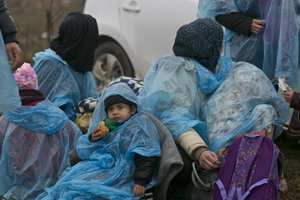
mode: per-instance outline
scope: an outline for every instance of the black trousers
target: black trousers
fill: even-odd
[[[176,175],[170,183],[167,195],[167,200],[184,200],[188,199],[187,188],[187,187],[191,182],[192,163],[193,161],[179,145],[177,145],[177,147],[182,159],[183,159],[184,165],[183,169]]]

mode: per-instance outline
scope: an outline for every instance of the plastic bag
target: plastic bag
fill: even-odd
[[[0,36],[0,89],[1,93],[0,98],[0,112],[4,112],[15,108],[22,105],[21,104],[21,103],[17,86],[14,78],[12,72],[11,66],[8,59],[1,31],[0,30],[1,35]]]

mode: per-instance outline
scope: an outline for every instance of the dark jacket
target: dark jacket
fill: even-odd
[[[135,158],[134,159],[135,163],[134,180],[135,184],[138,184],[144,186],[151,182],[154,172],[158,164],[159,157],[148,157],[142,156],[138,154],[135,154]]]
[[[294,92],[292,98],[291,97],[290,107],[294,109],[290,122],[287,132],[287,136],[288,136],[291,138],[300,139],[300,93]]]
[[[253,18],[249,16],[247,16],[241,13],[235,12],[233,12],[229,14],[224,14],[216,16],[216,21],[217,21],[223,26],[229,29],[230,30],[235,32],[246,36],[250,36],[252,33],[251,34],[251,29]]]
[[[4,0],[0,0],[0,29],[2,33],[4,41],[4,43],[17,42],[16,36],[17,32],[17,30],[15,24],[8,11],[7,5],[6,4]]]
[[[300,111],[300,93],[296,92],[294,92],[291,99],[290,106],[290,107]]]

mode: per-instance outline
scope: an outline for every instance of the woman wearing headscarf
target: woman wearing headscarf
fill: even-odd
[[[91,72],[94,58],[94,51],[97,45],[98,33],[98,28],[96,20],[92,16],[76,12],[72,12],[65,17],[59,28],[59,36],[51,41],[50,48],[36,54],[34,58],[34,68],[39,78],[40,90],[45,96],[49,100],[66,112],[69,118],[74,121],[76,118],[73,108],[79,101],[89,97],[97,97],[96,86]]]
[[[288,109],[283,99],[279,98],[270,81],[260,69],[246,62],[233,62],[229,57],[220,57],[222,47],[223,33],[221,25],[209,18],[202,18],[182,26],[177,32],[173,49],[174,55],[164,56],[157,60],[147,73],[139,95],[142,101],[144,109],[159,119],[170,131],[180,150],[185,164],[185,172],[177,182],[184,187],[190,180],[191,162],[193,161],[203,169],[214,169],[220,167],[221,163],[218,154],[222,148],[227,147],[236,136],[256,130],[266,129],[270,125],[281,125],[287,115]],[[280,127],[275,134],[275,138],[280,132]]]
[[[272,0],[268,1],[262,0],[205,0],[199,1],[198,14],[197,18],[204,18],[209,17],[217,21],[226,28],[224,37],[225,43],[225,55],[230,56],[235,61],[245,61],[253,64],[264,71],[264,72],[274,85],[278,83],[278,78],[285,78],[288,84],[294,88],[297,86],[298,78],[298,58],[299,53],[298,44],[299,21],[295,12],[293,0]]]
[[[66,167],[70,166],[70,160],[69,152],[75,148],[77,140],[81,133],[79,129],[73,122],[69,120],[65,113],[52,103],[44,99],[43,95],[38,89],[37,75],[29,64],[25,63],[15,71],[14,76],[19,89],[22,106],[3,113],[3,115],[0,119],[0,195],[8,199],[13,199],[32,200],[44,191],[45,186],[53,186]]]

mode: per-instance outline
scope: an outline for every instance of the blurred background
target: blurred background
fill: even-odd
[[[84,6],[85,0],[6,0],[7,5],[10,13],[14,20],[16,24],[18,31],[17,37],[21,47],[23,54],[23,61],[32,64],[32,58],[34,54],[45,49],[49,47],[50,42],[53,38],[57,37],[58,27],[65,15],[72,11],[78,11],[82,12]]]

